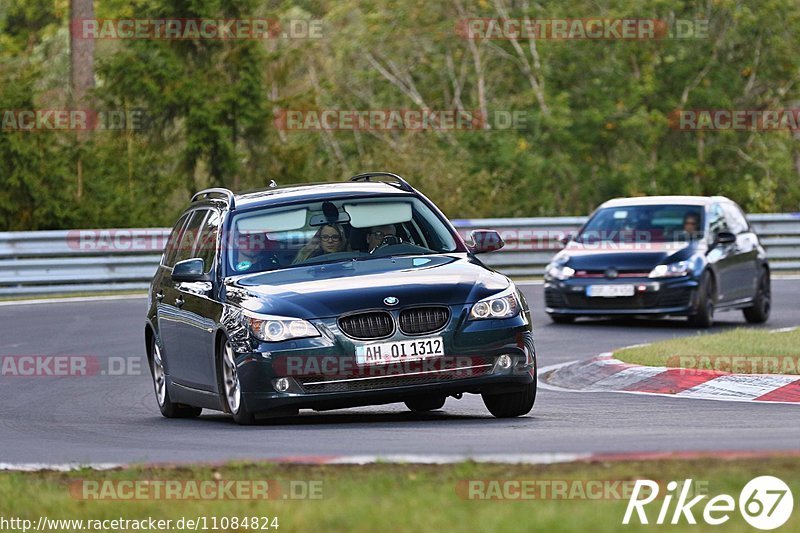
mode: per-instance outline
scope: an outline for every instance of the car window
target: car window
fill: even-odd
[[[627,242],[639,243],[681,241],[702,237],[703,218],[702,207],[691,205],[635,205],[631,206],[602,208],[594,214],[576,238],[578,242],[590,243],[601,242]],[[694,221],[691,231],[687,231],[686,220]]]
[[[181,238],[184,227],[189,217],[189,214],[183,214],[178,220],[174,226],[166,243],[164,251],[162,255],[161,264],[168,267],[172,267],[175,262],[175,258],[177,254],[178,248],[177,244]]]
[[[230,234],[227,239],[227,271],[231,274],[250,273],[324,262],[354,259],[364,260],[391,255],[431,254],[456,251],[458,245],[452,233],[439,217],[423,202],[417,198],[392,196],[382,197],[343,197],[282,207],[265,207],[235,214],[230,225]],[[393,229],[400,242],[370,250],[368,234],[381,230],[386,231]]]
[[[731,232],[737,235],[749,231],[749,225],[745,217],[737,205],[731,203],[727,203],[723,205],[727,223],[730,231]]]
[[[720,204],[713,204],[710,210],[709,217],[709,230],[713,238],[719,233],[725,231],[725,232],[729,231],[726,219],[725,218],[724,212]]]
[[[192,254],[195,252],[200,230],[208,211],[207,209],[199,209],[191,213],[191,217],[184,229],[177,247],[177,253],[173,265],[178,262],[194,257]]]
[[[221,219],[220,213],[215,210],[210,210],[200,229],[200,234],[191,257],[203,258],[206,273],[210,272],[215,263],[218,241],[219,227]]]

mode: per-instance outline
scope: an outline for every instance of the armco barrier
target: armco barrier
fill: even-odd
[[[142,229],[42,231],[32,232],[0,232],[0,297],[42,294],[145,290],[154,272],[169,231],[163,228]],[[467,237],[472,229],[497,229],[507,243],[500,251],[480,256],[487,264],[511,276],[539,277],[555,252],[561,248],[559,238],[578,229],[586,217],[553,217],[547,218],[485,219],[453,220],[460,234]],[[748,217],[766,248],[774,272],[800,270],[800,213],[786,214],[756,214]]]

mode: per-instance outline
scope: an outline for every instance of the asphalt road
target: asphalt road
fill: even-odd
[[[193,420],[166,420],[159,415],[144,357],[142,336],[145,298],[124,300],[0,306],[0,355],[89,355],[97,358],[105,369],[105,358],[126,358],[140,365],[120,375],[41,377],[0,376],[0,463],[123,462],[215,461],[309,455],[404,454],[500,454],[504,453],[750,450],[784,450],[800,448],[799,410],[796,406],[709,401],[620,394],[555,392],[541,389],[533,412],[525,417],[508,420],[492,419],[478,396],[465,396],[462,400],[448,399],[443,411],[424,415],[409,413],[402,404],[319,413],[303,412],[300,416],[253,427],[237,427],[229,417],[212,413]],[[617,347],[698,333],[681,320],[596,320],[567,325],[552,325],[542,311],[542,286],[524,286],[524,291],[533,307],[540,366],[592,356]],[[800,325],[800,281],[776,280],[773,287],[775,303],[769,328]],[[715,330],[746,325],[740,312],[719,314]]]

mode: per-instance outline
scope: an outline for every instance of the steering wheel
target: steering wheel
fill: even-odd
[[[387,246],[393,245],[400,244],[404,242],[402,238],[396,235],[385,235],[380,244],[373,249],[369,254],[373,254],[377,250]]]

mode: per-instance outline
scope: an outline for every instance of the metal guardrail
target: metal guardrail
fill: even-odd
[[[22,232],[0,232],[0,297],[43,294],[59,294],[107,291],[130,291],[145,290],[154,273],[169,232],[166,228],[140,229],[78,230]],[[453,220],[456,229],[466,238],[472,229],[497,229],[506,242],[506,246],[498,252],[483,255],[482,259],[489,265],[511,276],[540,276],[545,266],[561,247],[558,239],[567,233],[576,231],[585,221],[587,217],[552,217],[544,218],[482,219]],[[800,270],[800,213],[786,214],[755,214],[748,217],[766,247],[773,271]]]

